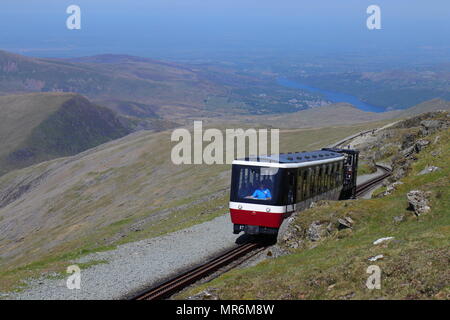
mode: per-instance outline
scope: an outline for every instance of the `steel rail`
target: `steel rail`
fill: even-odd
[[[379,176],[369,180],[366,182],[357,186],[356,191],[356,196],[359,197],[369,191],[375,186],[388,177],[392,175],[392,170],[389,168],[378,164],[375,166],[385,172],[383,174]]]
[[[166,298],[183,289],[189,285],[211,274],[220,268],[229,264],[237,259],[258,248],[262,248],[264,246],[260,243],[247,243],[234,248],[204,264],[194,268],[182,274],[138,295],[132,298],[132,300],[157,300]]]

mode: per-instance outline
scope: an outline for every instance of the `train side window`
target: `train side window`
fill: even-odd
[[[316,195],[317,195],[321,193],[322,183],[322,177],[323,173],[322,166],[318,165],[316,171],[317,169],[317,178]]]
[[[315,193],[316,195],[320,194],[321,190],[321,183],[322,169],[320,165],[319,164],[316,168],[316,184]]]
[[[316,195],[320,194],[321,182],[321,177],[322,173],[321,166],[319,165],[317,166],[316,167],[316,182],[315,195]]]
[[[313,182],[314,180],[312,191],[312,196],[316,196],[318,192],[318,166],[315,166],[313,169]]]
[[[304,180],[303,173],[304,169],[300,168],[298,171],[297,192],[297,202],[303,201],[303,188]]]
[[[342,184],[343,172],[343,163],[341,162],[339,162],[338,165],[337,177],[338,185],[341,185]]]
[[[314,170],[312,167],[308,169],[308,193],[308,198],[312,197],[313,196],[314,186]]]
[[[335,188],[339,186],[338,177],[339,171],[338,167],[338,163],[337,162],[333,164],[333,177],[332,175],[333,181],[332,180],[333,185],[333,188]]]
[[[333,163],[329,164],[329,190],[333,189],[333,164],[331,164]]]
[[[332,190],[333,188],[332,184],[333,178],[332,179],[333,169],[333,164],[330,163],[328,166],[329,168],[329,177],[328,182],[329,190]]]
[[[320,181],[319,188],[319,193],[322,193],[325,189],[325,185],[324,181],[325,175],[325,166],[323,165],[321,165],[319,171],[319,177]]]
[[[330,167],[330,188],[333,189],[334,187],[334,175],[335,171],[334,168],[334,164],[331,164]]]
[[[326,191],[329,191],[330,189],[330,178],[331,166],[332,165],[328,164],[326,166]]]
[[[295,197],[297,192],[296,183],[295,185],[297,172],[295,170],[289,170],[287,174],[288,174],[288,181],[287,200],[287,204],[290,205],[295,203]]]
[[[303,196],[303,200],[306,200],[309,196],[308,192],[309,184],[309,168],[305,168],[303,171],[303,179],[304,183],[302,188]]]

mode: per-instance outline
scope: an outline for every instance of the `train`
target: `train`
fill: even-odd
[[[350,149],[330,148],[324,148],[316,151],[283,153],[272,155],[237,159],[232,162],[232,166],[229,209],[235,235],[243,232],[250,235],[262,235],[277,236],[281,225],[285,219],[297,211],[301,211],[310,207],[311,203],[320,200],[339,200],[356,198],[356,185],[359,151]]]

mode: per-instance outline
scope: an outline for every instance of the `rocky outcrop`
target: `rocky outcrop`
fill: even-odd
[[[408,210],[414,211],[414,213],[418,216],[419,216],[428,212],[431,210],[431,206],[430,208],[429,203],[428,197],[429,199],[430,192],[426,192],[418,190],[413,190],[407,193],[408,206]]]
[[[188,300],[219,300],[219,297],[217,293],[218,290],[215,288],[209,288],[195,295],[188,297]]]
[[[317,241],[323,238],[327,233],[326,225],[325,224],[318,221],[314,221],[309,227],[306,232],[306,234],[307,238],[311,241]]]
[[[339,218],[338,221],[338,229],[340,230],[348,228],[352,229],[354,222],[350,217],[345,217],[343,218]]]
[[[295,224],[291,223],[295,220],[290,221],[289,225],[280,242],[285,246],[292,249],[312,247],[316,247],[315,243],[327,238],[337,233],[339,237],[345,237],[348,231],[350,234],[356,222],[351,217],[347,216],[337,218],[336,213],[330,213],[329,218],[322,220],[316,220],[306,225]]]
[[[441,170],[441,168],[434,166],[428,166],[423,169],[423,170],[418,173],[418,175],[422,175],[437,171]]]
[[[421,130],[422,135],[424,136],[429,135],[437,131],[445,129],[449,127],[449,121],[443,120],[425,120],[420,122]]]
[[[387,196],[391,194],[398,188],[398,186],[403,184],[404,183],[400,181],[396,181],[396,182],[389,184],[386,187],[386,191],[382,193],[379,195],[377,196],[380,197]]]

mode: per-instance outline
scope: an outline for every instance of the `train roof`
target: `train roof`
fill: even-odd
[[[278,155],[272,155],[253,157],[249,157],[241,159],[234,160],[232,164],[252,165],[263,166],[270,165],[268,166],[285,167],[297,167],[316,164],[323,163],[327,163],[335,161],[341,160],[345,157],[340,153],[336,152],[327,150],[316,150],[318,151],[302,152],[281,153]]]

